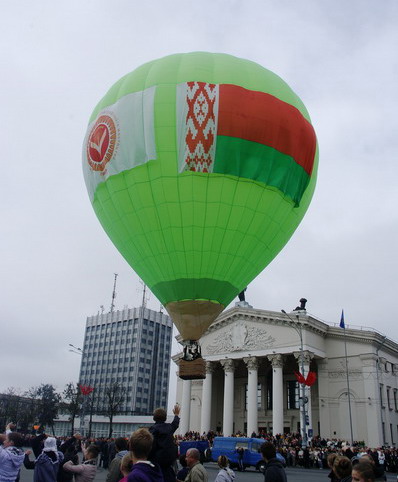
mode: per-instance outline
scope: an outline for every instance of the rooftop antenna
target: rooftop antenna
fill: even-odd
[[[112,313],[114,311],[115,305],[116,291],[116,286],[118,274],[116,273],[114,273],[114,283],[112,295],[112,300],[110,309],[110,313]]]
[[[140,279],[140,283],[141,283],[143,287],[142,298],[142,305],[141,303],[142,308],[146,308],[146,305],[148,300],[147,291],[147,287],[145,283],[141,280]]]

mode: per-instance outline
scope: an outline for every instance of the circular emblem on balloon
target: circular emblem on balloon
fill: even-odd
[[[89,164],[94,171],[103,171],[114,155],[117,142],[117,129],[115,120],[108,114],[101,114],[92,128],[88,138],[86,147],[87,153],[87,159]]]

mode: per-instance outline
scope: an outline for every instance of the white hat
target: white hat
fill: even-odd
[[[57,452],[57,448],[56,439],[53,437],[49,437],[45,439],[44,443],[44,447],[43,451],[45,452],[54,451],[52,452]]]

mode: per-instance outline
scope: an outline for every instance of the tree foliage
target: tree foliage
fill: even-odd
[[[80,390],[79,384],[70,382],[66,385],[62,395],[62,400],[60,404],[60,410],[65,413],[69,414],[69,419],[71,423],[71,434],[75,433],[74,432],[74,425],[75,419],[79,413],[83,397]]]
[[[51,384],[43,384],[38,387],[32,387],[28,392],[29,396],[37,401],[37,420],[40,425],[46,426],[53,427],[54,423],[54,419],[57,417],[61,399],[61,395],[57,393],[53,385]]]
[[[109,418],[110,423],[109,428],[109,438],[113,437],[112,436],[113,430],[113,420],[114,416],[118,414],[124,401],[126,393],[126,389],[118,382],[114,382],[105,389],[104,394],[105,395],[104,410],[105,415]]]
[[[0,426],[4,427],[7,423],[12,422],[16,425],[17,429],[22,432],[27,432],[31,430],[33,424],[37,418],[38,407],[36,401],[28,396],[24,395],[18,390],[12,387],[8,387],[4,393],[0,394]]]

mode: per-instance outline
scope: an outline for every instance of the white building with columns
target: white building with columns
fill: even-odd
[[[364,441],[368,446],[395,445],[398,439],[398,343],[371,329],[331,326],[313,317],[303,310],[285,314],[242,306],[238,302],[236,307],[222,313],[201,339],[202,355],[206,361],[207,375],[205,380],[184,381],[178,378],[176,399],[182,405],[180,432],[217,430],[228,436],[239,431],[247,434],[263,432],[276,434],[300,431],[300,392],[295,373],[301,370],[301,352],[303,356],[304,376],[310,371],[316,372],[317,380],[311,388],[306,387],[305,397],[309,399],[305,409],[308,433],[328,438],[339,438],[351,441],[351,431],[353,440]],[[172,359],[177,363],[181,355],[176,355]]]

